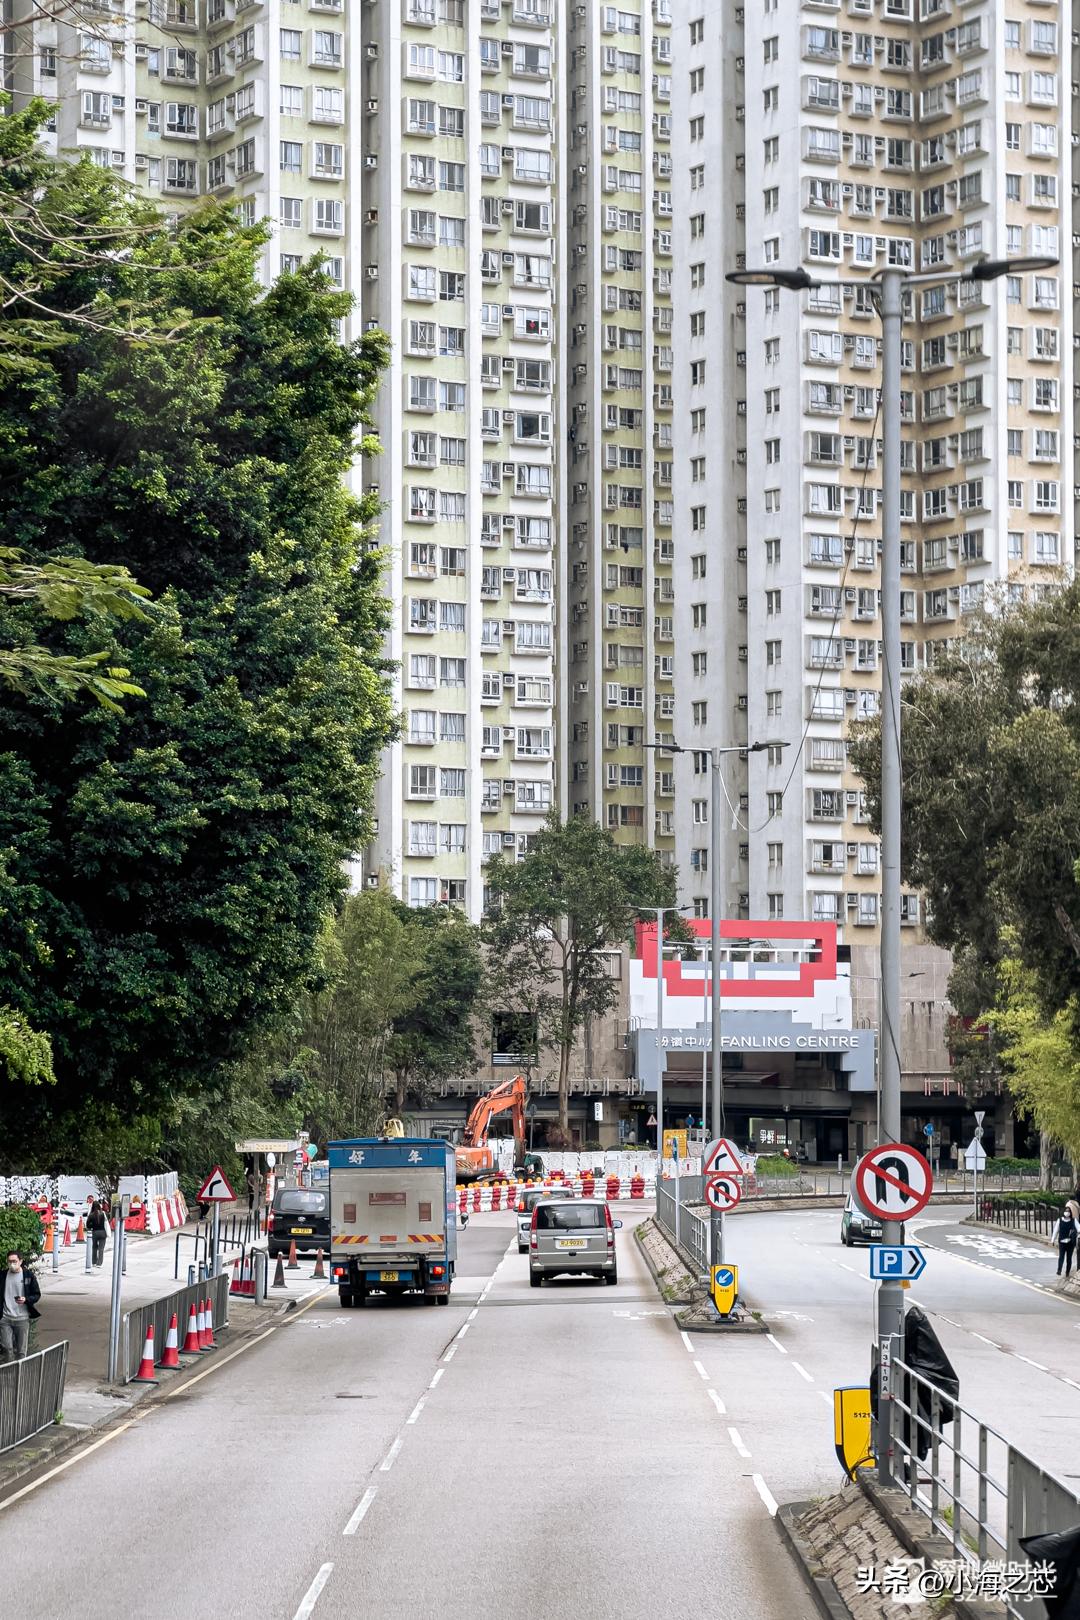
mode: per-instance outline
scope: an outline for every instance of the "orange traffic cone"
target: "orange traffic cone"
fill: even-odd
[[[213,1317],[212,1300],[209,1296],[205,1303],[206,1340],[203,1347],[209,1350],[216,1349],[213,1333]]]
[[[321,1279],[325,1280],[326,1274],[324,1267],[323,1252],[320,1248],[317,1252],[316,1264],[312,1275],[314,1279]]]
[[[199,1348],[201,1352],[207,1350],[206,1339],[206,1327],[205,1304],[205,1300],[200,1300],[197,1305],[197,1317]]]
[[[242,1290],[244,1296],[254,1298],[256,1294],[255,1269],[254,1256],[250,1256],[245,1260],[243,1274],[244,1278]]]
[[[54,1229],[51,1223],[46,1229],[45,1240],[43,1250],[43,1254],[51,1254],[54,1249]]]
[[[289,1255],[287,1269],[299,1269],[297,1257],[297,1252],[295,1240],[290,1241]]]
[[[71,1246],[72,1240],[71,1235],[70,1220],[66,1220],[64,1234],[62,1245],[64,1247]]]
[[[241,1295],[245,1292],[244,1283],[244,1274],[241,1268],[241,1260],[235,1260],[233,1268],[233,1273],[230,1283],[229,1296]]]
[[[85,1229],[83,1217],[80,1215],[75,1241],[80,1244],[85,1242]]]
[[[154,1376],[154,1332],[152,1322],[147,1328],[142,1357],[138,1371],[132,1382],[147,1384],[155,1384],[159,1382]]]
[[[171,1317],[164,1350],[158,1365],[163,1369],[180,1369],[178,1342],[178,1328],[177,1313],[173,1312]]]
[[[199,1353],[200,1347],[196,1307],[193,1302],[190,1307],[186,1335],[182,1350],[185,1355],[194,1355]]]

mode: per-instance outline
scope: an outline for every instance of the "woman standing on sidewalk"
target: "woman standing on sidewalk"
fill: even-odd
[[[1071,1274],[1074,1255],[1080,1230],[1080,1189],[1077,1194],[1067,1201],[1057,1226],[1058,1257],[1057,1274],[1060,1279],[1064,1267],[1065,1281],[1069,1280]]]
[[[95,1268],[100,1268],[103,1262],[108,1226],[107,1216],[100,1202],[96,1199],[92,1204],[86,1223],[92,1239],[92,1260]]]

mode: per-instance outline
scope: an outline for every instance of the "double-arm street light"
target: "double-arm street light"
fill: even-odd
[[[883,667],[882,717],[881,848],[882,894],[880,935],[881,1013],[879,1075],[879,1144],[901,1141],[900,959],[901,753],[900,749],[901,455],[901,333],[904,288],[960,281],[986,283],[1005,275],[1053,269],[1059,263],[1055,257],[983,259],[963,270],[912,273],[890,266],[874,277],[882,326],[882,521],[881,596]],[[867,279],[817,278],[803,268],[769,268],[731,272],[726,279],[739,286],[779,287],[796,293],[823,287],[867,286]],[[899,1281],[879,1284],[877,1354],[900,1351],[903,1322],[903,1292]],[[892,1474],[892,1416],[889,1392],[882,1388],[877,1429],[878,1475],[887,1482]],[[902,1226],[895,1221],[884,1223],[883,1243],[900,1243]]]

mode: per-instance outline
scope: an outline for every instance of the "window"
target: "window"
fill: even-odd
[[[766,66],[778,62],[778,53],[779,41],[778,36],[770,36],[763,41],[763,61]]]
[[[280,144],[280,167],[283,172],[300,173],[302,168],[302,156],[303,150],[302,143],[282,140]]]
[[[766,113],[778,110],[778,86],[772,86],[765,89],[763,93],[763,109]]]
[[[782,893],[770,892],[767,894],[768,916],[769,920],[782,920],[784,915],[784,898]]]

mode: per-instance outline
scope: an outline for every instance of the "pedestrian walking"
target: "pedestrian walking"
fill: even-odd
[[[1066,1283],[1070,1277],[1080,1229],[1080,1190],[1076,1195],[1067,1201],[1057,1225],[1056,1234],[1058,1246],[1057,1276],[1061,1278],[1063,1270]]]
[[[107,1215],[100,1201],[94,1199],[86,1223],[92,1239],[92,1261],[95,1268],[100,1268],[103,1263],[105,1247],[109,1228]]]
[[[27,1355],[30,1321],[41,1315],[36,1307],[40,1294],[40,1284],[32,1271],[24,1269],[21,1256],[15,1251],[10,1251],[7,1258],[7,1270],[4,1275],[2,1301],[0,1305],[0,1363],[20,1360]]]

